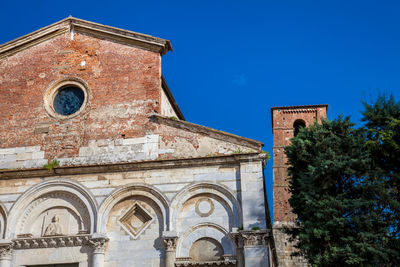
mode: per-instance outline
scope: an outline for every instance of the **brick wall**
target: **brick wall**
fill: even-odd
[[[307,262],[301,257],[293,257],[292,254],[295,250],[295,242],[291,242],[285,233],[283,228],[292,226],[296,218],[292,212],[288,201],[290,197],[289,186],[289,178],[287,172],[287,158],[283,148],[290,144],[290,139],[294,137],[294,124],[296,120],[302,120],[306,127],[311,125],[316,122],[320,122],[322,118],[326,118],[327,112],[327,105],[314,105],[312,106],[279,107],[271,109],[273,133],[273,218],[274,236],[279,266],[308,266]]]
[[[294,130],[293,125],[296,120],[303,120],[307,126],[326,117],[327,107],[326,105],[317,106],[306,106],[274,108],[271,110],[272,114],[273,130],[273,196],[274,208],[273,212],[274,222],[289,222],[295,219],[294,215],[290,211],[288,200],[290,196],[288,190],[287,163],[287,158],[284,152],[284,147],[290,144],[290,139],[294,137]]]
[[[88,146],[89,140],[116,138],[131,138],[145,136],[148,131],[154,129],[155,125],[149,123],[149,114],[155,111],[160,113],[161,87],[161,75],[160,54],[134,47],[96,38],[81,34],[74,34],[74,40],[70,40],[70,33],[58,36],[0,60],[0,148],[23,147],[40,147],[45,153],[45,159],[62,158],[67,158],[79,155],[79,148]],[[70,77],[76,77],[86,82],[89,90],[89,103],[80,115],[68,120],[58,120],[48,115],[44,108],[43,101],[43,94],[50,85],[56,81]]]

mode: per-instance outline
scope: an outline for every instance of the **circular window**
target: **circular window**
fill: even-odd
[[[56,82],[48,88],[44,96],[44,102],[46,111],[53,117],[60,119],[65,119],[73,117],[77,115],[85,108],[87,101],[88,95],[86,86],[83,81],[76,79],[69,79]]]
[[[83,103],[85,98],[84,92],[79,88],[70,86],[69,86],[60,90],[55,96],[53,103],[54,110],[59,114],[67,116],[75,113],[79,110]]]

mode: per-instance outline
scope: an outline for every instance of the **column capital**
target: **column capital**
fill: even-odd
[[[94,235],[87,241],[87,245],[91,247],[93,249],[93,253],[96,254],[104,254],[105,252],[106,243],[109,239],[104,235],[103,235],[97,234],[99,235]]]
[[[176,232],[168,231],[164,231],[163,234],[163,238],[166,249],[166,251],[175,251],[176,249],[178,237],[177,238]]]
[[[7,259],[9,259],[8,260],[12,258],[13,248],[13,243],[11,242],[1,242],[0,240],[0,260]]]
[[[243,247],[265,246],[268,246],[268,241],[271,235],[270,234],[270,230],[264,229],[260,230],[247,230],[236,232],[230,233],[230,235],[235,242],[235,243],[238,248]]]

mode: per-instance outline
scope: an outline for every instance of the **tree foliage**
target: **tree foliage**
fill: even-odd
[[[291,197],[289,202],[298,218],[296,227],[289,230],[292,237],[298,240],[297,247],[313,266],[400,266],[399,220],[400,212],[400,197],[399,193],[400,175],[400,103],[395,102],[393,97],[380,96],[374,104],[364,104],[365,108],[363,115],[364,126],[357,128],[348,117],[339,117],[334,120],[326,120],[302,129],[285,150],[291,167],[289,168]]]

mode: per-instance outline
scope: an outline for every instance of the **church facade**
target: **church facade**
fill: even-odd
[[[0,267],[41,267],[208,266],[278,266],[271,223],[266,201],[263,169],[266,161],[261,142],[187,122],[175,101],[161,72],[161,57],[173,48],[168,40],[70,17],[4,44],[0,48]]]

